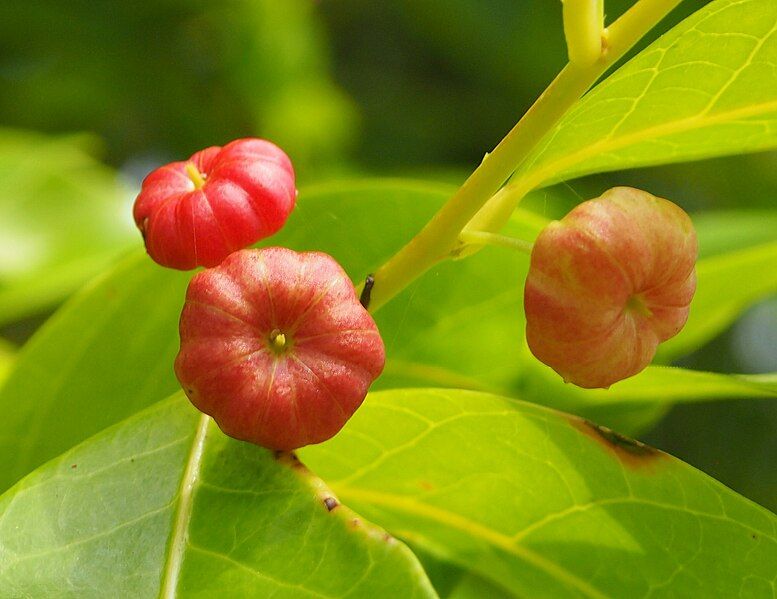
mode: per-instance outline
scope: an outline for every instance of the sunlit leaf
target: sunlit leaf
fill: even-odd
[[[398,535],[433,548],[454,563],[496,583],[520,597],[583,597],[696,596],[770,596],[777,557],[777,517],[698,471],[658,451],[578,419],[515,400],[456,390],[397,390],[373,394],[340,435],[325,444],[304,449],[300,455],[350,506]]]
[[[168,395],[177,388],[172,370],[172,360],[178,348],[177,317],[183,303],[183,292],[191,274],[159,268],[143,255],[135,255],[125,260],[107,275],[95,280],[46,323],[21,351],[16,364],[0,392],[0,403],[7,412],[0,426],[0,488],[4,489],[27,472],[93,434]]]
[[[761,150],[777,147],[777,72],[774,67],[777,50],[777,5],[771,0],[717,0],[710,3],[670,31],[594,89],[563,119],[520,170],[522,174],[538,184],[572,178],[589,173],[668,163]]]
[[[152,408],[82,444],[30,475],[0,498],[0,587],[4,596],[104,597],[106,593],[124,597],[250,596],[307,597],[373,596],[434,597],[434,592],[413,554],[402,544],[341,505],[337,506],[325,485],[286,453],[277,459],[271,452],[224,436],[210,419],[201,415],[180,396]]]

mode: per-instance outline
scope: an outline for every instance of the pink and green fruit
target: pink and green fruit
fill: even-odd
[[[696,285],[697,238],[690,219],[683,210],[671,202],[633,188],[618,187],[609,190],[598,198],[582,203],[559,221],[552,222],[541,232],[533,247],[524,295],[527,324],[526,332],[529,348],[538,359],[550,366],[567,381],[586,388],[607,387],[644,369],[652,360],[660,343],[676,335],[685,324]]]

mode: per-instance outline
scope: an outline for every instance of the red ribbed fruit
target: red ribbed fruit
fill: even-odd
[[[362,402],[372,381],[381,373],[385,360],[384,345],[371,315],[360,305],[349,277],[332,257],[318,252],[299,253],[283,248],[267,248],[259,250],[244,250],[231,254],[220,266],[198,273],[190,282],[180,323],[181,348],[175,363],[175,372],[190,400],[197,408],[213,417],[225,434],[275,450],[288,450],[327,440],[338,432]]]
[[[582,203],[559,221],[552,222],[541,232],[534,245],[525,290],[526,333],[529,348],[538,359],[551,367],[567,381],[586,388],[607,387],[644,369],[653,358],[660,343],[676,335],[685,324],[696,285],[697,238],[690,219],[683,210],[671,202],[636,189],[619,187],[607,191],[599,198]]]
[[[239,250],[275,233],[282,227],[294,206],[296,198],[295,177],[291,162],[284,152],[269,141],[249,138],[236,140],[223,147],[211,147],[196,153],[188,161],[171,163],[153,171],[145,179],[134,206],[134,219],[144,238],[148,254],[160,265],[185,270],[201,266],[211,267],[217,265],[232,252]]]

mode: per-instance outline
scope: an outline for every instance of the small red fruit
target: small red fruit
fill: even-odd
[[[200,266],[213,267],[233,252],[246,247],[277,232],[284,224],[294,206],[296,198],[295,177],[291,162],[284,152],[269,141],[248,138],[235,140],[223,147],[211,147],[196,153],[187,161],[168,164],[151,172],[144,180],[133,210],[134,219],[144,238],[147,250],[152,259],[164,266],[185,270]]]
[[[212,416],[227,435],[273,449],[288,450],[323,441],[335,435],[361,404],[372,381],[381,373],[386,358],[383,343],[373,319],[358,301],[352,282],[333,258],[318,252],[298,253],[281,247],[256,250],[244,250],[231,254],[219,267],[198,273],[190,282],[180,323],[181,348],[175,362],[175,372],[191,402],[200,410]]]
[[[694,265],[697,257],[697,238],[688,214],[671,202],[633,188],[619,187],[607,191],[601,197],[580,204],[561,220],[550,223],[540,234],[533,247],[524,298],[527,325],[526,332],[529,348],[538,359],[551,367],[567,381],[586,388],[607,387],[644,369],[654,357],[658,344],[676,335],[685,324],[696,285]]]

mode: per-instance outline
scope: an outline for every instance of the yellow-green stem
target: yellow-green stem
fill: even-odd
[[[374,273],[374,285],[369,306],[371,311],[377,310],[437,262],[446,257],[457,244],[460,232],[567,111],[598,78],[681,0],[641,0],[615,22],[609,30],[608,46],[602,49],[600,59],[590,65],[568,64],[509,133],[483,161],[462,186],[413,239]],[[477,227],[486,231],[495,230],[490,227]]]
[[[569,62],[584,65],[594,64],[601,56],[604,33],[604,0],[563,0],[563,16],[564,30],[567,46]]]
[[[460,233],[459,240],[465,244],[478,246],[489,245],[503,247],[519,251],[523,253],[531,254],[533,243],[525,240],[498,234],[482,231],[477,231],[465,230]]]

